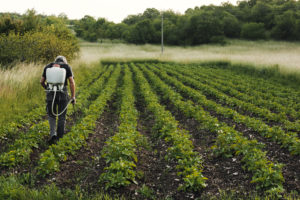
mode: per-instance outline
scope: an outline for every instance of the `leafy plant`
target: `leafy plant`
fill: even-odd
[[[159,136],[172,145],[167,152],[168,153],[166,158],[169,160],[175,159],[178,162],[176,167],[179,171],[178,175],[182,176],[184,181],[184,185],[179,188],[180,189],[197,191],[206,186],[205,182],[206,178],[202,174],[202,162],[201,156],[193,151],[194,148],[192,143],[190,140],[190,135],[184,130],[178,128],[178,122],[174,118],[171,113],[165,110],[163,106],[159,104],[158,98],[143,75],[135,65],[131,63],[131,68],[135,74],[135,78],[139,88],[139,90],[145,101],[147,109],[153,113],[155,117],[155,124],[153,128],[153,132],[159,132]],[[165,94],[164,97],[175,97],[172,99],[179,101],[180,96],[174,96],[169,93],[170,90],[167,86],[166,89],[161,93]],[[149,76],[150,79],[153,78],[151,81],[152,85],[161,85],[161,81],[153,76]],[[145,67],[140,67],[144,70],[145,70]]]
[[[46,151],[42,153],[37,168],[38,174],[44,176],[53,172],[59,170],[59,163],[66,160],[69,154],[73,154],[84,145],[89,134],[93,133],[94,129],[96,125],[95,122],[98,117],[104,110],[104,108],[107,102],[111,97],[115,90],[117,85],[117,79],[120,73],[120,66],[114,70],[114,71],[101,93],[95,101],[89,107],[89,109],[85,110],[85,116],[79,123],[72,127],[71,131],[58,141],[58,143],[53,145]],[[98,90],[102,87],[103,82],[105,79],[105,75],[104,78],[99,80]],[[106,72],[109,74],[110,71]]]
[[[281,170],[282,165],[273,163],[267,160],[265,153],[261,150],[263,146],[255,140],[249,140],[233,128],[223,123],[218,122],[218,120],[205,111],[199,106],[185,105],[193,103],[183,101],[181,96],[177,94],[171,88],[156,77],[154,73],[149,70],[142,68],[148,76],[156,90],[165,94],[164,98],[169,100],[176,108],[181,109],[183,113],[187,113],[201,124],[204,124],[204,127],[210,131],[215,132],[218,136],[216,140],[216,144],[212,147],[215,153],[219,155],[224,155],[229,157],[235,154],[242,154],[243,156],[244,167],[253,173],[253,179],[257,183],[257,187],[267,192],[276,191],[278,195],[284,191],[282,184],[284,181]],[[162,70],[157,70],[150,68],[157,72],[156,74],[172,85],[178,90],[185,93],[188,96],[195,98],[200,105],[208,101],[200,93],[186,86],[175,78],[169,76]],[[185,107],[192,110],[187,111],[183,110]],[[188,184],[194,184],[193,182],[187,181]],[[212,108],[216,106],[211,106]]]

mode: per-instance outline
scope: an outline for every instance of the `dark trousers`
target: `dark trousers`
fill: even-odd
[[[47,109],[48,117],[50,128],[50,134],[51,136],[55,135],[59,138],[63,137],[65,129],[65,127],[67,108],[59,117],[58,115],[57,126],[56,128],[56,118],[57,118],[52,112],[52,104],[54,95],[53,92],[49,92],[49,94],[47,94]],[[54,102],[53,108],[53,112],[56,114],[59,114],[64,110],[68,103],[68,97],[67,93],[57,92],[56,95]]]

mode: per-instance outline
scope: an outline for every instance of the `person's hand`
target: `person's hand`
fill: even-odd
[[[73,105],[76,104],[76,99],[77,98],[73,97],[71,102]]]

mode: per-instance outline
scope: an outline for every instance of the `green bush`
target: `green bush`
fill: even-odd
[[[247,23],[242,26],[241,35],[243,38],[250,39],[254,39],[252,40],[259,39],[265,39],[266,37],[265,33],[266,31],[263,23],[259,23],[251,22],[252,23]]]
[[[200,12],[197,14],[191,17],[189,24],[188,32],[187,33],[191,40],[191,44],[193,45],[197,45],[201,44],[210,43],[212,38],[215,37],[214,41],[215,40],[219,40],[216,38],[222,38],[220,37],[224,36],[223,29],[222,25],[220,21],[215,15],[214,13],[209,11],[204,11],[206,12]]]
[[[271,33],[272,37],[279,40],[294,40],[298,38],[296,37],[300,38],[299,35],[300,35],[298,31],[299,31],[300,20],[297,20],[295,17],[294,13],[291,11],[287,11],[281,15],[276,16],[275,19],[275,25],[272,30]]]
[[[31,31],[26,33],[22,35],[17,33],[12,32],[7,35],[0,35],[0,65],[8,67],[8,66],[12,66],[15,62],[48,62],[53,60],[58,55],[64,55],[69,61],[75,58],[79,49],[75,36],[66,28],[56,27],[53,25],[44,27],[42,31]]]
[[[211,36],[210,42],[213,43],[223,45],[227,44],[226,43],[226,41],[224,36],[213,36],[212,38]]]

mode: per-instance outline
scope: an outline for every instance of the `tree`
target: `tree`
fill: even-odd
[[[41,17],[37,15],[36,16],[36,11],[33,9],[29,10],[27,10],[27,11],[23,17],[24,25],[24,30],[25,32],[33,30],[37,30],[38,29],[42,26],[41,23]]]
[[[93,42],[97,41],[97,35],[96,20],[92,17],[88,15],[85,15],[84,18],[80,19],[75,25],[75,30],[77,34],[78,37],[81,37],[89,41]]]
[[[180,40],[179,35],[178,26],[171,21],[165,18],[164,21],[164,42],[167,44],[176,45],[180,44]]]
[[[264,23],[266,29],[271,28],[273,28],[272,27],[274,23],[274,14],[271,6],[270,5],[260,1],[251,9],[251,13],[252,21],[255,22],[260,23]]]
[[[257,39],[265,39],[266,35],[265,36],[265,31],[264,24],[262,23],[250,22],[252,23],[247,23],[242,26],[241,35],[243,38],[248,39],[256,40]]]
[[[11,16],[11,15],[6,14],[6,15],[0,17],[0,34],[10,35],[8,34],[11,32],[17,33],[21,32],[23,26],[23,22],[20,20],[13,20]]]
[[[238,3],[239,13],[237,17],[240,21],[245,22],[250,22],[251,20],[251,8],[248,3],[249,2],[243,1],[239,1]]]
[[[224,12],[224,16],[222,20],[223,25],[224,29],[224,33],[226,37],[235,38],[239,37],[240,36],[241,28],[240,22],[238,20],[235,16],[227,12]]]
[[[297,22],[294,15],[293,11],[287,11],[281,15],[275,17],[275,25],[273,29],[271,34],[274,38],[284,40],[292,40],[297,38],[297,32],[296,34],[297,26]]]
[[[153,20],[159,17],[160,15],[160,13],[157,9],[153,8],[147,8],[144,12],[142,16],[144,19],[148,19]]]
[[[155,42],[155,37],[154,39],[155,33],[154,35],[155,30],[153,25],[149,19],[146,19],[142,21],[137,23],[138,24],[134,25],[130,35],[129,42],[132,42],[138,44],[142,44]]]
[[[108,37],[107,34],[107,32],[111,23],[109,22],[104,18],[98,18],[97,21],[91,26],[94,26],[96,33],[97,38],[99,39]]]
[[[297,19],[296,22],[295,37],[296,40],[300,40],[300,19]]]
[[[190,36],[191,40],[191,44],[194,45],[206,43],[209,43],[213,37],[219,36],[223,36],[223,28],[221,23],[219,19],[215,16],[213,12],[200,12],[200,13],[193,16],[190,19],[188,31],[188,35]]]
[[[186,15],[179,17],[176,24],[177,28],[177,30],[176,34],[178,38],[177,42],[175,44],[183,45],[187,45],[191,44],[191,39],[189,35],[190,17]]]
[[[116,24],[112,23],[108,23],[108,27],[107,25],[105,36],[110,39],[124,39],[123,37],[123,33],[128,29],[128,25],[124,24],[125,23]]]
[[[130,15],[125,18],[125,19],[121,22],[126,24],[128,25],[132,25],[136,24],[140,21],[142,20],[142,15],[140,14],[138,15]]]

